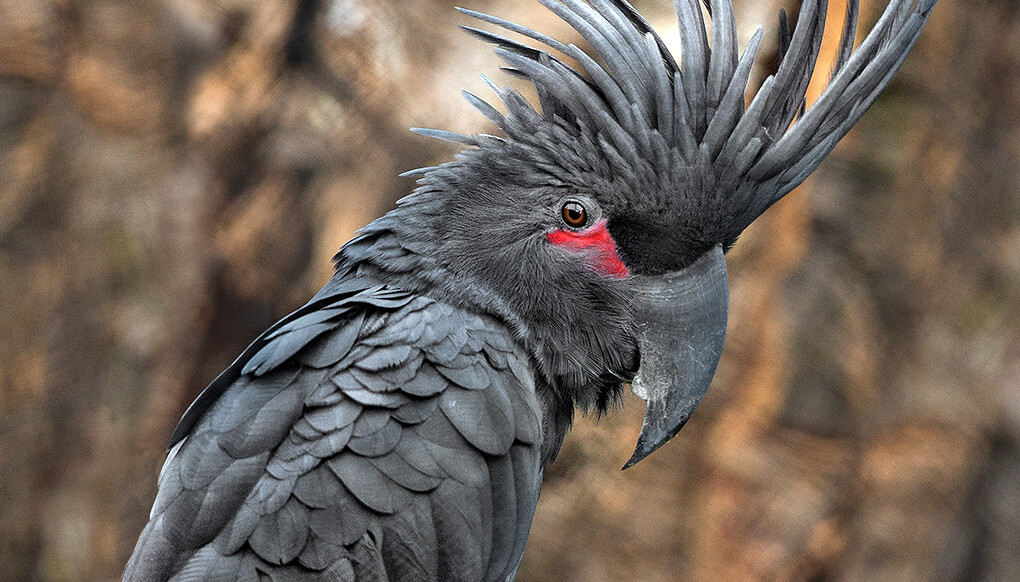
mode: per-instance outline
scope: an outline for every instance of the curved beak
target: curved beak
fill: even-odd
[[[728,296],[728,281],[722,247],[717,245],[685,269],[657,276],[635,276],[632,281],[637,290],[634,307],[635,318],[638,326],[641,357],[640,367],[632,385],[633,392],[648,402],[642,428],[634,454],[623,468],[629,468],[656,450],[680,431],[704,396],[714,376],[723,348],[727,324]]]

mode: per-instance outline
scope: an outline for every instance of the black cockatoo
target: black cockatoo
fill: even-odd
[[[745,89],[762,36],[761,27],[739,54],[730,0],[706,0],[710,35],[698,0],[675,0],[683,48],[679,64],[643,18],[624,0],[539,0],[586,39],[593,53],[496,17],[463,9],[466,14],[541,44],[540,49],[487,31],[467,29],[495,46],[510,72],[532,82],[541,101],[538,111],[515,90],[493,87],[504,111],[471,94],[465,96],[502,131],[502,136],[419,132],[469,145],[451,162],[418,171],[419,185],[397,208],[365,227],[335,255],[335,275],[310,301],[257,338],[192,404],[173,433],[152,513],[125,572],[125,580],[503,581],[513,579],[523,554],[546,464],[554,459],[576,411],[605,411],[628,382],[649,404],[630,466],[676,435],[705,394],[720,358],[727,321],[728,292],[724,253],[755,218],[809,175],[865,112],[901,65],[934,7],[935,0],[892,0],[872,31],[854,51],[859,3],[851,0],[830,86],[810,108],[803,100],[819,52],[827,8],[825,0],[804,0],[794,31],[780,15],[780,64],[745,108]],[[576,60],[576,69],[553,54]]]

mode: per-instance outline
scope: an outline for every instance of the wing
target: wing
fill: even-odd
[[[373,286],[288,318],[265,334],[233,365],[238,375],[213,398],[199,398],[181,422],[190,426],[165,463],[153,512],[125,572],[126,580],[320,580],[507,580],[520,562],[540,486],[540,415],[526,355],[516,347],[504,325],[425,298]]]

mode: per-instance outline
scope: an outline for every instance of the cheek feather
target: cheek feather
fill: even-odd
[[[629,270],[618,256],[615,242],[607,229],[605,220],[599,220],[592,226],[582,231],[574,231],[563,229],[553,231],[546,235],[547,240],[555,246],[574,252],[581,252],[587,255],[589,265],[597,274],[614,279],[623,279],[629,275]]]

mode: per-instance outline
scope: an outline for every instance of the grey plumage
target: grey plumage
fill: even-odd
[[[805,92],[819,54],[826,0],[805,0],[795,29],[780,15],[780,65],[745,109],[744,95],[763,33],[760,27],[741,54],[729,0],[704,3],[713,21],[711,42],[698,0],[675,0],[683,47],[679,64],[645,20],[624,0],[538,0],[579,32],[596,54],[497,17],[462,9],[462,13],[540,44],[540,48],[480,28],[464,28],[494,46],[510,72],[535,84],[540,112],[517,91],[488,82],[502,104],[503,111],[470,93],[464,97],[504,134],[467,136],[442,130],[414,129],[419,134],[468,146],[453,162],[409,172],[420,184],[396,209],[362,229],[335,257],[336,273],[311,301],[267,330],[199,395],[174,430],[151,516],[124,574],[133,582],[170,580],[503,581],[512,579],[522,558],[545,466],[554,459],[577,409],[605,413],[629,382],[648,402],[643,429],[629,467],[677,434],[709,387],[725,339],[728,293],[724,252],[752,220],[811,173],[886,86],[919,34],[936,0],[892,0],[871,35],[853,52],[859,5],[851,0],[830,85],[810,108],[804,108]],[[570,57],[580,65],[576,70],[549,51]]]
[[[449,484],[459,498],[500,509],[510,523],[529,522],[538,491],[540,418],[532,380],[482,367],[488,353],[497,352],[506,360],[527,360],[503,327],[482,316],[456,311],[434,301],[363,282],[362,290],[295,317],[264,336],[266,343],[246,363],[259,362],[229,385],[209,409],[188,411],[201,417],[167,462],[153,514],[140,543],[162,546],[129,564],[125,579],[190,579],[183,574],[194,571],[197,579],[210,579],[205,569],[212,555],[250,557],[235,562],[242,579],[260,572],[275,580],[290,580],[298,574],[273,567],[298,561],[306,572],[342,571],[364,580],[387,579],[370,575],[376,562],[360,563],[359,552],[385,563],[385,570],[403,572],[396,580],[459,579],[454,571],[466,565],[442,560],[433,522],[471,519],[478,560],[500,580],[516,568],[526,531],[496,527],[503,522],[485,512],[459,517],[462,506],[440,504],[431,494]],[[324,340],[335,348],[328,359],[320,350],[309,360],[277,361],[280,353],[314,348],[326,319],[335,327]],[[379,374],[420,379],[414,384],[385,382]],[[428,325],[433,342],[420,342]],[[417,533],[424,528],[432,532],[425,541]]]

